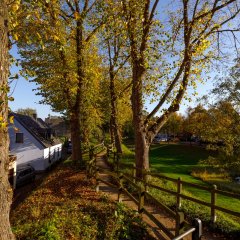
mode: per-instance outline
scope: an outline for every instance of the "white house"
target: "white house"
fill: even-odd
[[[9,155],[9,174],[8,176],[9,180],[11,183],[13,187],[14,190],[16,187],[16,156],[12,155]]]
[[[23,165],[29,164],[34,167],[36,171],[44,171],[54,163],[60,159],[62,155],[62,144],[52,137],[52,133],[50,128],[40,119],[36,115],[30,116],[20,114],[12,113],[10,115],[14,116],[14,124],[9,124],[10,148],[10,153],[18,158],[16,162],[17,167]]]

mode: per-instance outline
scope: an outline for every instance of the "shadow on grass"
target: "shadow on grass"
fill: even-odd
[[[186,145],[178,144],[158,144],[160,145],[155,145],[151,148],[150,153],[150,162],[153,169],[161,172],[162,173],[169,173],[190,174],[192,167],[196,166],[200,160],[206,159],[209,155],[209,152],[203,148],[195,146]]]

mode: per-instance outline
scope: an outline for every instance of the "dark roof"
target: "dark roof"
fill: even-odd
[[[42,119],[38,118],[35,119],[31,116],[15,113],[11,113],[10,115],[14,116],[15,119],[26,129],[44,146],[47,147],[57,144],[59,142],[55,140],[57,139],[53,139],[52,134],[52,130]]]
[[[50,126],[40,118],[37,118],[37,122],[44,128],[49,128]]]

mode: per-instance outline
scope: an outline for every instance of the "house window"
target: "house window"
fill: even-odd
[[[24,141],[24,134],[22,133],[16,133],[16,143],[23,143]]]

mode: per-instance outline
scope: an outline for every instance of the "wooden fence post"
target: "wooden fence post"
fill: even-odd
[[[119,170],[119,160],[120,162],[121,154],[119,153],[117,153],[117,154],[116,158],[117,156],[116,160],[117,168],[116,169],[118,174]]]
[[[178,212],[177,210],[176,215],[176,227],[175,236],[177,236],[181,234],[181,229],[183,228],[184,220],[184,213],[182,212]]]
[[[132,174],[133,178],[133,182],[136,183],[136,178],[135,180],[136,176],[136,165],[134,162],[133,164]]]
[[[123,175],[124,174],[120,173],[119,178],[119,182],[118,197],[118,202],[122,202],[122,196],[123,182]]]
[[[177,209],[180,209],[181,207],[181,199],[180,195],[182,191],[182,186],[181,179],[179,176],[177,184]]]
[[[96,192],[99,192],[99,182],[100,184],[99,177],[99,168],[96,168],[95,176],[96,180]]]
[[[94,153],[94,147],[92,145],[89,150],[89,160],[92,160]]]
[[[113,158],[114,170],[116,170],[116,152],[114,150],[113,154]]]
[[[148,184],[150,175],[149,174],[149,170],[147,170],[146,172],[145,170],[144,176],[144,180],[145,192],[148,192]]]
[[[86,170],[87,180],[89,177],[89,161],[87,163]]]
[[[215,185],[213,185],[213,187],[211,191],[211,220],[213,224],[215,223],[217,218],[216,213],[215,207],[216,203],[216,199],[217,195],[216,194],[217,186]]]
[[[108,161],[110,153],[110,149],[108,144],[107,147],[107,156],[106,154],[107,158],[107,162]]]
[[[193,232],[192,236],[192,240],[201,240],[202,234],[202,223],[200,219],[194,219],[193,223],[193,227],[194,226],[196,230]]]
[[[89,164],[89,174],[91,178],[93,175],[93,165],[92,160]]]
[[[139,199],[139,203],[138,210],[139,214],[142,214],[143,213],[144,203],[145,194],[145,190],[143,186],[140,187]]]

